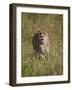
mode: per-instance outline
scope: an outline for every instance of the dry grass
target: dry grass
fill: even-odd
[[[45,75],[43,76],[54,75],[62,75],[63,73],[63,15],[58,15],[46,14],[48,15],[44,14],[35,14],[27,13],[29,14],[22,13],[22,24],[20,25],[22,25],[21,29],[22,27],[22,31],[21,35],[22,33],[21,37],[22,35],[21,39],[22,37],[21,42],[21,52],[22,54],[21,57],[22,55],[21,72],[22,70],[21,75],[22,77],[27,76],[41,76]],[[41,56],[35,55],[33,53],[32,43],[32,39],[33,35],[39,30],[47,30],[49,36],[50,44],[50,52],[48,56],[46,53],[45,58],[39,57]]]

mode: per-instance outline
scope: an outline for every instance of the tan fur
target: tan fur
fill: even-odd
[[[46,31],[40,31],[38,32],[34,35],[32,40],[33,48],[35,52],[36,53],[42,55],[46,53],[49,53],[49,48],[50,46],[48,34]]]

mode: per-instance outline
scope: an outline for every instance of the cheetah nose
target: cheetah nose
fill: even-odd
[[[43,41],[44,39],[43,35],[42,37],[41,37]]]
[[[41,37],[42,38],[43,38],[42,34]]]

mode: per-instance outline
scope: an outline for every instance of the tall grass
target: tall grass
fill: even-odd
[[[58,13],[58,15],[54,14],[55,15],[51,14],[38,14],[26,13],[22,13],[21,16],[21,26],[22,24],[21,29],[21,55],[22,53],[21,58],[21,76],[23,77],[27,76],[25,77],[30,76],[44,76],[48,75],[46,76],[51,75],[62,75],[63,73],[63,15],[59,15]],[[32,40],[33,35],[38,31],[40,30],[46,30],[48,32],[50,44],[50,50],[49,54],[46,54],[44,58],[40,57],[42,56],[36,55],[33,53]]]

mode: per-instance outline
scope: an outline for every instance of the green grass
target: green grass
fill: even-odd
[[[21,55],[22,53],[21,58],[22,58],[21,61],[21,75],[22,77],[33,76],[41,76],[56,75],[62,75],[63,73],[63,15],[59,15],[45,14],[35,14],[27,13],[29,14],[23,13],[22,12],[21,21],[21,26],[22,24],[21,28],[22,32],[21,30]],[[50,44],[50,51],[48,56],[46,53],[45,58],[39,57],[41,56],[35,55],[33,54],[32,39],[33,35],[38,31],[41,30],[46,30],[48,32]]]

